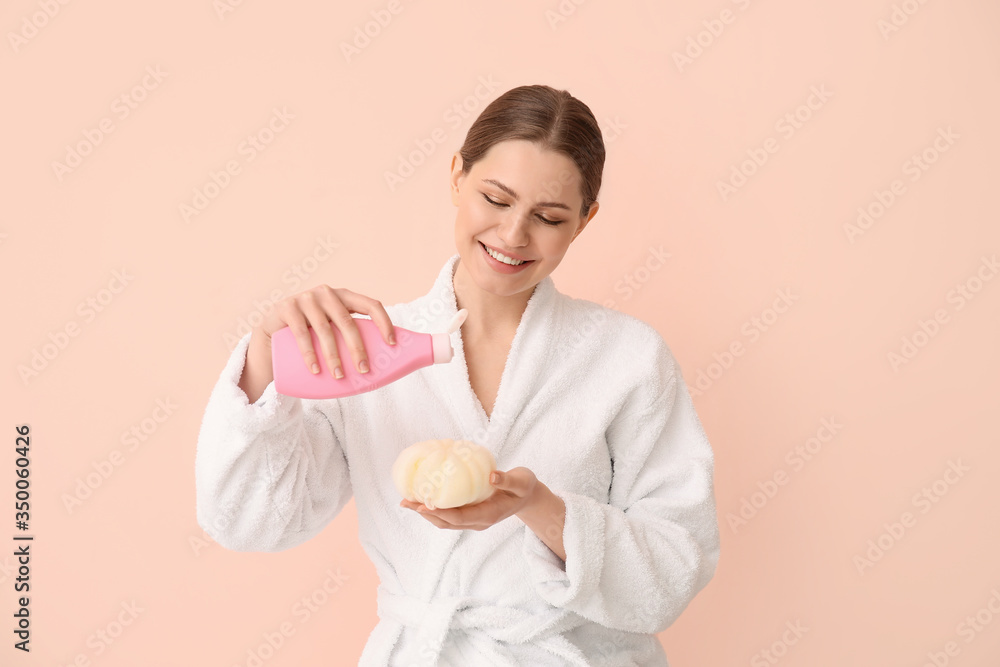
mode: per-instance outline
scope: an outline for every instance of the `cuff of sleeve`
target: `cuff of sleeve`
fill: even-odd
[[[528,572],[537,593],[550,604],[559,607],[565,607],[577,599],[586,599],[599,588],[605,549],[605,519],[601,504],[588,496],[571,492],[553,490],[554,494],[561,498],[567,506],[563,532],[563,545],[566,555],[565,563],[526,525],[522,549],[527,564]]]
[[[252,334],[248,333],[242,337],[233,350],[215,388],[217,400],[221,401],[227,405],[226,414],[231,415],[233,420],[241,424],[246,424],[256,432],[264,429],[290,416],[294,410],[301,406],[301,399],[287,396],[277,393],[272,379],[260,396],[252,405],[245,393],[238,385],[246,364],[249,342]]]

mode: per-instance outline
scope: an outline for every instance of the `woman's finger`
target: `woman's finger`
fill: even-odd
[[[298,301],[299,308],[308,319],[309,325],[316,334],[330,373],[335,377],[342,377],[341,360],[331,324],[315,292],[308,292],[301,295]]]
[[[370,316],[372,320],[377,326],[382,334],[384,341],[388,344],[395,345],[395,329],[383,305],[379,300],[363,295],[354,293],[350,293],[352,298],[363,301],[368,304],[366,309],[356,304],[356,311]]]
[[[367,373],[369,368],[368,355],[355,320],[350,313],[357,312],[355,300],[349,290],[341,288],[320,293],[320,302],[323,306],[331,322],[336,325],[349,349],[358,372]]]

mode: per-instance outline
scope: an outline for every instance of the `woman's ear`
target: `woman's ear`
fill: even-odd
[[[457,207],[459,203],[459,189],[464,177],[462,171],[463,161],[460,153],[456,152],[453,156],[451,163],[451,175],[450,179],[451,189],[451,197],[453,205]]]
[[[590,207],[586,218],[582,219],[581,223],[571,239],[571,242],[575,240],[580,233],[582,232],[589,222],[596,214],[599,208],[599,203],[595,201]]]

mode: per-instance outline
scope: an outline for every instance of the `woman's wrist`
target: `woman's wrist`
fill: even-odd
[[[273,379],[273,370],[271,360],[270,338],[255,329],[251,335],[243,371],[238,384],[247,396],[248,400],[251,404],[256,402]]]
[[[539,480],[526,505],[516,514],[525,524],[532,531],[560,558],[565,562],[566,556],[563,543],[563,533],[565,522],[566,509],[565,502],[543,483]]]

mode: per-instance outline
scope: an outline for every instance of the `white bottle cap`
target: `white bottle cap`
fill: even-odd
[[[450,338],[450,334],[446,333],[431,333],[433,360],[434,363],[446,363],[451,361],[454,355],[454,351],[451,345]]]
[[[464,308],[457,311],[450,322],[446,330],[448,333],[452,333],[458,330],[467,318],[468,313],[467,309]]]

